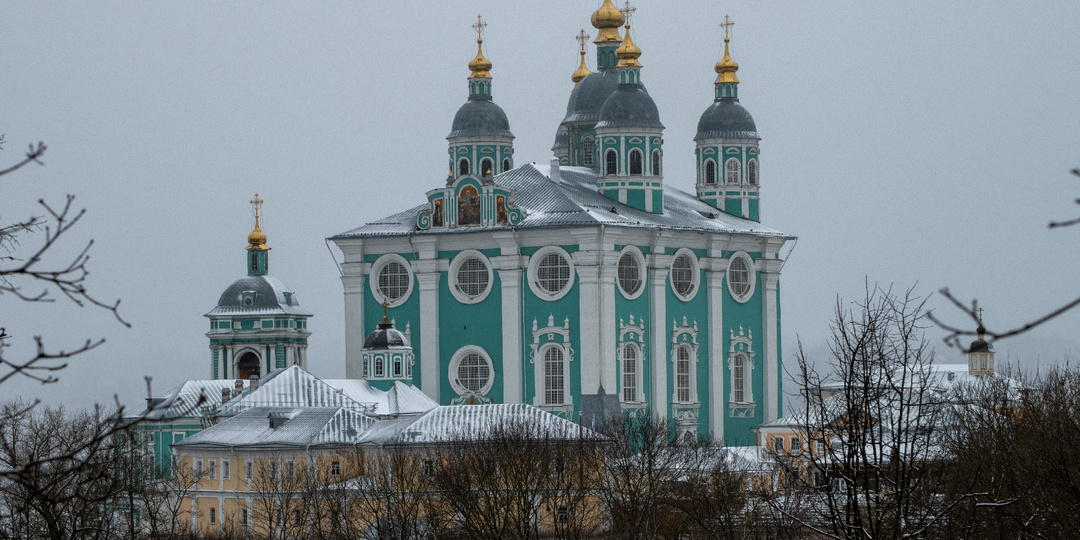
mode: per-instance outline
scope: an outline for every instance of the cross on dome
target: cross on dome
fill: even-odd
[[[631,16],[636,10],[636,8],[630,6],[630,0],[626,0],[624,4],[624,8],[620,10],[624,17],[626,24],[630,24],[630,20]]]
[[[584,29],[581,29],[579,33],[576,37],[576,40],[579,42],[582,52],[586,52],[585,51],[586,42],[590,39],[590,35],[585,33]]]
[[[253,206],[255,215],[256,223],[256,227],[258,226],[259,214],[259,209],[261,205],[266,201],[260,199],[258,193],[255,193],[254,198],[250,202]]]
[[[728,40],[730,36],[730,29],[735,23],[731,21],[729,16],[725,14],[724,22],[719,25],[723,27],[725,35],[725,40]]]
[[[471,26],[476,32],[478,41],[482,41],[482,36],[487,24],[482,20],[482,16],[478,14],[477,17],[477,23]]]

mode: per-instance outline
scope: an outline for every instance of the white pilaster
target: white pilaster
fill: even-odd
[[[520,261],[504,261],[502,257],[496,257],[494,263],[499,269],[502,303],[502,342],[503,398],[504,403],[524,403],[524,388],[521,332],[522,326],[522,312],[521,299],[522,271]]]
[[[435,401],[439,401],[440,365],[439,360],[439,322],[438,311],[439,283],[440,273],[437,268],[419,268],[421,266],[428,266],[418,264],[418,271],[417,277],[419,286],[420,302],[420,346],[421,390]],[[418,263],[437,263],[432,261],[418,261]]]
[[[707,277],[709,312],[709,345],[708,352],[710,420],[710,429],[717,442],[724,443],[724,422],[727,411],[727,396],[724,392],[724,372],[726,365],[726,359],[723,347],[723,305],[724,293],[723,280],[726,270],[726,265],[723,259],[715,257],[708,260]]]
[[[764,423],[779,418],[780,403],[779,388],[780,390],[779,372],[780,356],[777,337],[779,330],[777,303],[777,284],[779,276],[778,272],[762,271],[761,278],[764,289],[762,296],[764,320],[763,321],[763,331],[765,332],[763,365],[764,364],[765,386],[763,396],[764,406]]]
[[[601,364],[603,360],[600,343],[600,295],[599,270],[596,252],[578,252],[573,254],[575,268],[578,276],[579,306],[579,352],[581,376],[581,394],[591,395],[597,392],[601,381]]]
[[[618,373],[617,364],[618,360],[617,343],[618,332],[616,318],[616,284],[619,253],[614,251],[614,245],[609,249],[603,249],[603,257],[599,269],[599,291],[600,295],[599,316],[600,379],[605,389],[606,393],[610,394],[618,392]]]
[[[364,323],[364,300],[365,278],[362,273],[358,275],[346,275],[341,277],[344,289],[344,295],[346,346],[346,379],[357,379],[362,378],[361,363],[363,345],[367,334],[367,330]]]
[[[649,324],[651,331],[651,356],[650,360],[652,368],[650,405],[657,416],[666,419],[671,398],[668,392],[668,348],[670,344],[666,335],[668,324],[666,320],[666,309],[668,269],[674,257],[662,254],[664,247],[663,233],[657,233],[659,237],[656,240],[648,257],[649,270],[651,320]]]

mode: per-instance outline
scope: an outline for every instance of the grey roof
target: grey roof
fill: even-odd
[[[489,99],[482,99],[478,100],[470,99],[460,107],[454,118],[451,132],[446,138],[469,136],[483,136],[514,137],[510,131],[507,117],[504,111],[499,106]]]
[[[707,139],[724,138],[759,139],[754,120],[748,111],[738,103],[736,98],[723,98],[715,101],[700,117],[695,141]]]
[[[381,323],[378,328],[369,334],[366,339],[363,348],[366,349],[391,349],[412,348],[403,333],[389,325],[384,328]]]
[[[273,371],[262,378],[257,389],[237,399],[231,400],[220,408],[219,416],[230,416],[237,415],[249,409],[263,407],[342,407],[363,412],[374,412],[369,405],[358,403],[344,394],[342,390],[334,387],[311,374],[296,364],[287,368]]]
[[[308,316],[312,315],[300,308],[295,294],[290,292],[282,282],[271,276],[247,276],[237,280],[226,289],[220,297],[217,306],[204,316],[270,315],[281,314]],[[256,294],[253,304],[249,306],[242,305],[242,293],[253,290]],[[284,296],[287,291],[290,295],[291,301]]]
[[[615,69],[606,69],[591,73],[578,83],[572,91],[568,102],[566,114],[561,123],[574,122],[595,122],[599,120],[601,108],[608,97],[618,89],[618,75]]]
[[[725,213],[699,200],[695,196],[665,185],[664,190],[664,214],[654,214],[630,207],[609,198],[597,191],[595,171],[581,167],[560,167],[559,182],[550,181],[550,166],[532,163],[495,176],[495,183],[514,190],[514,203],[522,209],[525,216],[517,229],[538,229],[604,225],[608,227],[624,227],[730,233],[744,233],[785,238],[793,237],[753,221]],[[477,228],[465,227],[421,231],[416,229],[416,215],[427,206],[423,204],[337,235],[333,239],[421,234],[458,234],[474,232]]]
[[[228,380],[190,380],[171,389],[159,398],[152,398],[153,405],[152,410],[148,407],[138,406],[127,406],[127,411],[140,411],[137,416],[144,416],[149,420],[173,420],[200,417],[203,407],[220,403],[222,390],[234,390],[235,380]],[[243,382],[245,393],[250,381]]]
[[[441,406],[415,418],[378,422],[362,436],[361,442],[367,444],[435,443],[458,440],[482,440],[497,428],[523,426],[547,437],[566,440],[575,440],[580,437],[599,438],[598,434],[589,429],[527,404],[510,404],[460,405]]]
[[[625,84],[619,86],[617,91],[609,96],[602,106],[596,128],[617,128],[626,127],[663,129],[663,125],[660,121],[659,113],[656,104],[641,84]]]
[[[341,390],[349,398],[359,403],[369,406],[373,414],[386,416],[413,415],[425,412],[438,407],[438,403],[425,394],[418,388],[401,381],[395,381],[392,387],[386,391],[380,390],[371,386],[369,382],[363,379],[328,379],[323,381],[333,387]]]
[[[374,423],[375,419],[358,412],[341,407],[255,407],[247,410],[172,445],[176,447],[234,446],[281,447],[305,447],[310,446],[350,444]],[[270,427],[270,415],[283,419],[274,427]]]
[[[569,136],[569,131],[567,125],[561,124],[557,130],[554,144],[552,148],[553,152],[560,149],[568,149],[570,145]]]

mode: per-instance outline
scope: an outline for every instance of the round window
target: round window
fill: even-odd
[[[644,283],[643,280],[643,272],[644,260],[640,252],[633,248],[626,248],[618,261],[617,276],[619,287],[624,296],[630,299],[636,298],[642,291]]]
[[[697,273],[695,259],[688,253],[679,253],[676,257],[671,268],[671,284],[674,291],[681,299],[687,300],[693,296],[695,291]]]
[[[382,256],[373,266],[370,283],[373,294],[378,302],[385,300],[393,307],[401,305],[408,297],[412,289],[412,273],[408,262],[400,256],[395,254]]]
[[[476,303],[482,301],[490,291],[493,276],[491,269],[485,257],[477,251],[469,250],[461,253],[455,258],[450,267],[451,285],[451,291],[458,300],[464,303]]]
[[[556,300],[564,296],[570,290],[573,280],[573,270],[569,255],[559,247],[549,246],[539,250],[531,258],[529,266],[529,284],[534,294],[546,300]]]
[[[454,390],[460,395],[478,394],[483,396],[493,387],[493,367],[491,361],[482,350],[474,346],[466,346],[459,350],[453,357],[450,364],[449,377]]]
[[[754,279],[752,262],[745,253],[740,252],[731,258],[728,266],[727,275],[727,282],[729,291],[734,299],[740,302],[745,302],[753,295],[754,289]]]

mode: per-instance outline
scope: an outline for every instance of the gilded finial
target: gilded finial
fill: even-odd
[[[978,316],[979,324],[977,328],[978,339],[982,340],[985,339],[985,333],[986,331],[983,325],[983,308],[978,308]]]
[[[388,328],[392,327],[388,317],[388,311],[389,303],[388,299],[384,299],[381,305],[382,305],[384,313],[383,312],[383,317],[378,326],[381,328]]]
[[[630,35],[630,24],[625,24],[625,37],[621,45],[616,51],[616,55],[620,60],[617,67],[643,67],[637,60],[643,51],[634,44]]]
[[[581,29],[580,33],[576,37],[576,38],[580,45],[580,53],[581,59],[579,67],[572,75],[572,80],[575,84],[575,85],[591,73],[587,67],[585,61],[586,50],[585,49],[585,45],[587,41],[591,36],[585,33],[584,29]]]
[[[593,26],[599,30],[598,35],[594,43],[613,42],[618,42],[622,40],[619,34],[618,29],[625,21],[623,13],[615,7],[610,0],[604,0],[602,6],[595,12],[591,15],[591,22]]]
[[[625,24],[628,25],[630,24],[630,20],[633,13],[636,12],[636,8],[630,6],[630,0],[625,0],[624,4],[624,8],[618,10],[623,14]]]
[[[735,23],[731,21],[729,16],[725,15],[724,23],[719,24],[724,28],[725,37],[724,40],[724,53],[723,58],[714,66],[718,76],[715,83],[739,83],[736,73],[739,67],[738,64],[731,59],[729,51],[730,33],[730,29]]]
[[[248,236],[249,245],[247,249],[268,249],[266,245],[266,235],[261,231],[259,223],[259,210],[264,201],[260,199],[257,192],[250,202],[253,206],[255,217],[255,225],[253,230]]]
[[[481,15],[477,15],[477,24],[471,26],[476,31],[477,37],[478,51],[476,57],[468,63],[471,71],[470,78],[491,78],[490,71],[492,67],[492,63],[484,57],[482,50],[482,45],[483,41],[482,36],[487,24],[483,20]]]

